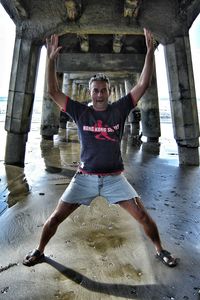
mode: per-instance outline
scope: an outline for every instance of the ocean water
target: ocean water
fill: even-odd
[[[169,99],[165,98],[166,99],[160,99],[159,101],[160,121],[162,123],[170,123],[172,122],[171,117],[170,104]],[[33,110],[32,121],[33,123],[38,122],[40,123],[41,119],[42,109],[42,99],[40,98],[36,98],[34,102]],[[1,95],[0,100],[0,122],[4,122],[5,120],[7,105],[7,97],[2,97]],[[199,120],[200,120],[200,99],[197,99],[197,104]]]
[[[164,99],[160,101],[159,100],[160,115],[161,121],[166,122],[171,122],[170,104],[168,99]],[[40,98],[36,98],[34,103],[33,112],[32,122],[40,122],[41,118],[42,108],[42,99]],[[7,97],[0,97],[0,122],[5,120],[6,111],[7,107]]]
[[[0,97],[0,116],[5,115],[7,106],[7,97]]]
[[[42,105],[42,99],[40,98],[36,98],[34,102],[33,111],[32,122],[39,122],[41,121]],[[1,95],[0,100],[0,122],[4,122],[5,120],[6,113],[7,107],[7,97],[2,97]]]

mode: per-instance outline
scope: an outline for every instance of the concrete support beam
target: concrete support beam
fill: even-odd
[[[70,97],[72,97],[72,84],[73,80],[71,78],[70,80],[68,74],[65,73],[63,77],[63,84],[62,89],[63,93],[64,93]]]
[[[74,81],[73,80],[72,89],[72,98],[73,100],[77,100],[78,92],[78,84]]]
[[[83,71],[87,70],[88,72],[92,71],[93,72],[121,71],[125,70],[128,71],[137,72],[141,72],[144,62],[145,54],[124,54],[118,53],[120,54],[96,53],[63,53],[58,56],[57,67],[57,72],[76,72]]]
[[[128,94],[131,90],[133,86],[132,85],[129,80],[126,79],[124,83],[125,83],[125,93]]]
[[[88,35],[84,34],[86,35],[80,35],[78,36],[80,43],[80,47],[83,52],[88,52],[89,50],[89,39]]]
[[[138,142],[140,138],[139,133],[140,135],[140,126],[141,116],[140,109],[137,107],[130,112],[129,117],[129,122],[131,125],[130,131],[133,139],[132,140],[133,145],[138,145]]]
[[[140,124],[141,118],[140,109],[137,107],[135,107],[129,114],[128,118],[127,119],[127,123],[130,124],[130,132],[132,139],[132,145],[135,146],[133,145],[137,146],[141,144],[140,135],[139,136],[140,130]],[[136,84],[137,79],[137,75],[136,74],[132,77],[134,77],[134,81],[131,85],[130,80],[126,79],[124,82],[125,93],[127,94],[131,91],[132,87]]]
[[[15,0],[13,1],[16,9],[16,12],[19,18],[23,20],[25,20],[29,18],[29,14],[25,8],[22,3],[23,2],[19,0]]]
[[[156,77],[156,73],[154,72],[152,79],[151,85],[146,92],[140,101],[139,105],[140,113],[141,111],[142,130],[142,134],[147,137],[147,142],[158,142],[159,138],[161,134],[160,125],[160,119],[159,110],[158,95]]]
[[[94,74],[98,72],[98,70],[92,71],[83,70],[81,71],[74,71],[73,73],[68,70],[69,71],[63,72],[66,73],[69,79],[77,80],[75,81],[77,82],[81,82],[87,85],[88,87],[89,80]],[[104,73],[108,76],[110,80],[114,79],[123,82],[125,78],[128,79],[130,78],[131,83],[134,79],[133,72],[129,70],[129,71],[124,70],[120,70],[118,71],[107,71],[102,73]]]
[[[53,140],[53,136],[58,133],[60,118],[60,110],[59,108],[48,95],[47,86],[47,82],[46,78],[47,74],[47,70],[46,70],[44,87],[43,100],[42,109],[42,113],[40,131],[42,138],[50,140]],[[47,69],[47,65],[46,63],[46,67]],[[61,86],[61,82],[59,82],[60,84]],[[58,78],[59,80],[59,75]]]
[[[88,102],[90,98],[88,93],[88,89],[84,86],[83,85],[81,89],[80,102]]]
[[[121,51],[121,50],[123,43],[122,41],[123,35],[117,34],[114,35],[113,44],[113,49],[114,53],[120,53]]]
[[[138,145],[139,134],[140,130],[140,119],[141,121],[140,115],[141,117],[140,111],[138,107],[137,107],[133,109],[128,116],[127,121],[128,124],[130,124],[130,133],[132,137],[132,145]],[[135,82],[132,85],[129,80],[125,80],[124,83],[125,93],[127,94],[131,91],[132,87],[137,83]],[[133,77],[135,77],[135,81],[136,81],[136,76]]]
[[[41,47],[35,44],[30,40],[26,40],[22,38],[16,38],[15,43],[12,66],[9,89],[7,112],[6,111],[5,129],[7,132],[7,140],[5,158],[5,163],[13,165],[24,166],[25,152],[27,137],[30,130],[34,97],[36,79]]]
[[[117,85],[115,85],[115,91],[116,99],[117,101],[120,97],[120,93],[119,86]]]
[[[66,0],[65,3],[65,5],[67,13],[67,19],[71,21],[75,21],[76,20],[80,17],[82,5],[82,1],[80,0]]]
[[[79,84],[77,84],[77,93],[76,100],[80,102],[81,96],[81,92],[82,86]]]
[[[64,73],[63,76],[62,89],[63,93],[70,97],[71,99],[72,95],[72,86],[73,80],[71,79],[69,79],[69,74]],[[67,125],[67,121],[71,120],[70,119],[70,118],[66,113],[61,111],[60,114],[60,122],[59,127],[63,129],[66,129]]]
[[[28,134],[24,134],[8,132],[7,135],[6,145],[5,158],[5,164],[9,165],[13,165],[21,167],[24,167],[25,154],[26,150],[26,143],[28,138]]]
[[[137,18],[140,6],[139,7],[140,1],[141,0],[125,0],[124,3],[124,17],[128,17],[133,18],[131,17]]]
[[[111,102],[115,102],[116,100],[114,87],[112,85],[111,89],[110,100]]]
[[[120,93],[120,97],[123,97],[125,94],[125,89],[123,84],[119,84]]]
[[[170,100],[174,134],[178,146],[179,158],[179,163],[182,165],[199,165],[199,134],[200,136],[199,128],[199,124],[197,106],[193,74],[189,36],[185,36],[183,37],[177,37],[174,43],[165,46],[165,54],[169,86]]]

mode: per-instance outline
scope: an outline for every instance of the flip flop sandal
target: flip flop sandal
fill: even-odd
[[[40,250],[35,249],[35,250],[29,252],[28,254],[23,261],[23,265],[28,266],[34,266],[36,264],[43,262],[44,258],[44,254],[39,251]]]
[[[177,265],[178,261],[178,260],[171,255],[171,253],[166,250],[162,250],[159,254],[157,252],[156,257],[156,258],[163,262],[163,263],[169,267],[175,267]]]

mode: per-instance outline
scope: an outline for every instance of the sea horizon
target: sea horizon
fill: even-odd
[[[166,95],[165,97],[161,96],[160,98],[159,96],[159,101],[165,100],[169,100],[169,96],[167,97]],[[7,101],[8,96],[0,96],[0,101]],[[35,100],[42,100],[43,98],[43,96],[35,96]],[[197,101],[200,101],[200,98],[197,97]]]

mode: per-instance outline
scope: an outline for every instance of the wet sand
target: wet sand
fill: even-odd
[[[5,210],[0,217],[0,299],[68,299],[94,300],[109,299],[139,299],[144,300],[151,299],[156,300],[167,299],[198,299],[198,292],[200,288],[199,274],[200,264],[199,256],[200,252],[200,167],[179,167],[176,145],[172,137],[172,131],[169,123],[162,124],[162,132],[169,133],[161,138],[161,146],[151,148],[151,153],[147,152],[149,145],[144,142],[141,146],[137,148],[132,146],[130,137],[126,136],[122,144],[122,149],[126,170],[125,175],[141,196],[146,207],[158,225],[163,242],[167,249],[180,258],[180,263],[176,268],[172,269],[166,267],[154,257],[154,248],[134,219],[117,206],[109,206],[104,198],[96,198],[90,207],[80,207],[60,226],[56,234],[47,246],[45,262],[29,268],[22,265],[22,259],[28,251],[36,247],[44,222],[56,205],[58,199],[74,174],[79,157],[79,146],[75,129],[68,132],[71,142],[65,143],[66,132],[62,131],[53,141],[41,141],[39,133],[39,123],[32,123],[32,127],[27,145],[25,169],[18,168],[11,166],[4,166],[3,161],[4,151],[2,146],[0,156],[1,201],[6,199],[9,207]],[[0,129],[3,133],[3,126],[0,121]],[[2,144],[6,138],[2,133]]]

